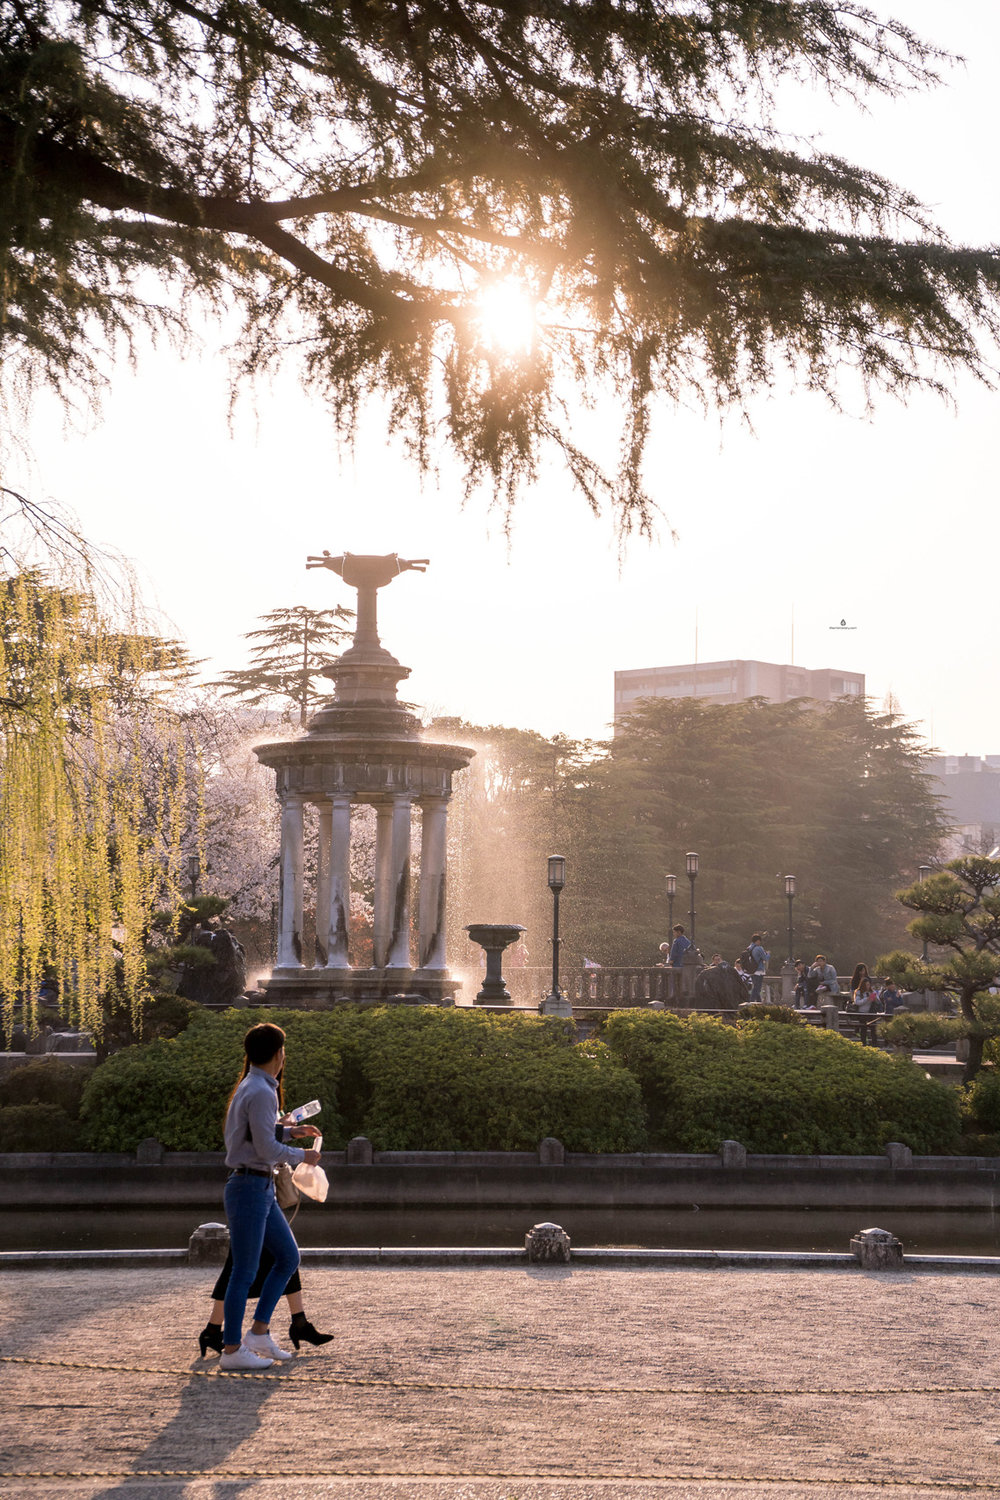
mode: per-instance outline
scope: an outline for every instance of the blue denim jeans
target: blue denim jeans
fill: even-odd
[[[758,1002],[762,1000],[762,993],[763,973],[755,973],[752,977],[752,981],[751,1000]]]
[[[247,1175],[233,1175],[227,1180],[224,1191],[224,1204],[229,1227],[233,1267],[224,1302],[224,1345],[239,1345],[249,1289],[256,1275],[262,1249],[266,1247],[275,1260],[264,1282],[254,1316],[256,1320],[268,1325],[289,1278],[298,1267],[300,1257],[298,1247],[284,1214],[277,1204],[272,1178]]]

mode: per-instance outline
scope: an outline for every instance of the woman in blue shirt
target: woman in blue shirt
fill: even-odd
[[[279,1077],[285,1062],[285,1033],[276,1026],[266,1022],[250,1029],[244,1040],[245,1057],[243,1074],[230,1099],[225,1122],[226,1164],[231,1170],[223,1192],[234,1266],[224,1300],[223,1351],[220,1366],[223,1370],[258,1370],[294,1356],[276,1343],[269,1331],[270,1319],[299,1260],[298,1247],[288,1223],[275,1198],[273,1171],[278,1162],[319,1164],[320,1152],[287,1145],[278,1137]],[[273,1256],[273,1265],[264,1280],[251,1331],[243,1337],[242,1329],[249,1289],[255,1277],[263,1247]],[[295,1135],[315,1137],[315,1126],[292,1127]]]

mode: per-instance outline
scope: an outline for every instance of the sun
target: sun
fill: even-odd
[[[536,300],[525,285],[512,277],[485,284],[477,295],[475,320],[483,340],[490,348],[512,355],[527,355],[533,348],[537,334]]]

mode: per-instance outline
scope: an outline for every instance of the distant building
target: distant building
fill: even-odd
[[[807,698],[826,703],[845,696],[864,698],[865,692],[865,675],[836,669],[815,669],[750,660],[729,660],[616,671],[614,717],[616,722],[630,713],[637,702],[645,698],[704,698],[714,703],[731,704],[758,696],[779,704],[797,698]]]
[[[968,854],[989,854],[1000,842],[1000,755],[960,756],[943,755],[929,757],[925,766],[935,782],[935,790],[944,798],[943,809],[952,829],[946,848],[946,857],[950,858]]]

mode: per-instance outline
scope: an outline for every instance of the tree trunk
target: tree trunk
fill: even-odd
[[[970,995],[961,994],[960,1005],[963,1017],[969,1024],[968,1042],[969,1050],[963,1073],[963,1083],[967,1085],[972,1082],[981,1069],[984,1045],[984,1037],[977,1033],[977,1020]]]
[[[984,1044],[984,1038],[979,1035],[972,1035],[968,1038],[969,1044],[969,1052],[963,1072],[963,1083],[967,1085],[973,1081],[981,1067]]]

